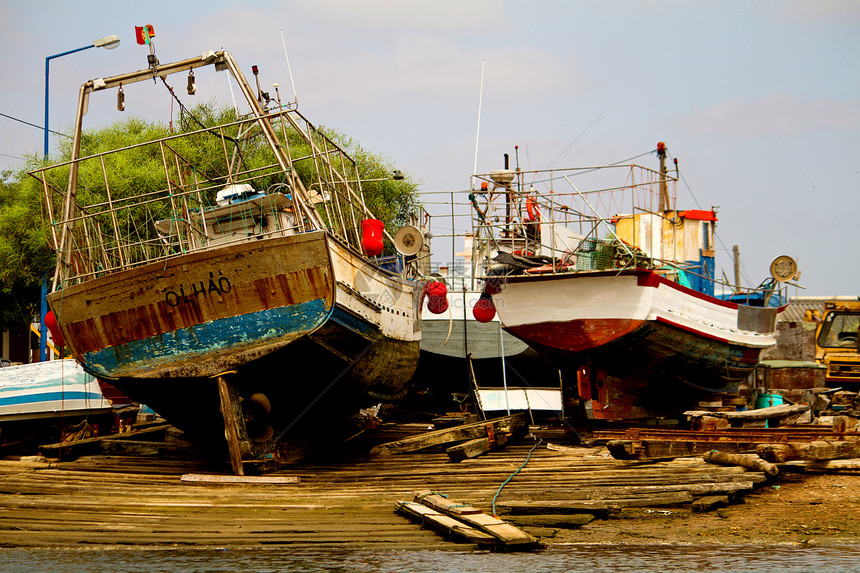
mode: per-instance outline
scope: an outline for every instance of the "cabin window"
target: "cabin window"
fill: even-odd
[[[711,224],[710,222],[702,222],[702,233],[703,231],[702,240],[702,248],[705,250],[711,250],[711,242],[710,238]]]
[[[826,316],[823,323],[817,339],[817,344],[822,347],[837,348],[852,348],[857,346],[858,336],[858,326],[860,326],[860,315],[848,313],[832,312]]]

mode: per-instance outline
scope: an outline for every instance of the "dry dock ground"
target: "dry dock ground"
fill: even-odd
[[[328,462],[303,462],[268,475],[300,477],[300,483],[288,485],[228,485],[192,484],[179,481],[184,473],[228,474],[198,461],[141,457],[95,456],[57,463],[0,460],[0,547],[74,547],[89,546],[234,547],[273,546],[368,549],[424,549],[463,548],[395,513],[395,503],[425,489],[447,494],[451,499],[474,505],[489,513],[500,486],[516,472],[495,499],[500,516],[542,537],[544,543],[802,543],[831,545],[860,543],[860,472],[832,474],[785,474],[772,481],[742,468],[714,466],[694,457],[656,463],[625,462],[612,459],[601,448],[572,448],[559,452],[526,442],[455,464],[441,451],[376,458],[346,456]],[[693,484],[694,497],[700,497],[710,484],[739,483],[728,507],[695,513],[683,486]],[[584,524],[560,514],[551,505],[592,508],[600,517]],[[510,515],[510,506],[531,515]]]

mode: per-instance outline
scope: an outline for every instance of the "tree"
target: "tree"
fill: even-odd
[[[36,185],[22,184],[22,180],[27,177],[25,172],[3,171],[0,175],[0,331],[28,324],[39,314],[42,283],[52,273],[54,265],[53,252],[48,246],[42,223],[40,193]]]

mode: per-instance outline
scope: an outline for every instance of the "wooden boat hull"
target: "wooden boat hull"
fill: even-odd
[[[545,276],[509,277],[502,291],[493,297],[505,328],[547,356],[577,379],[580,398],[599,401],[601,411],[607,409],[598,396],[602,392],[605,400],[614,392],[618,402],[625,394],[628,404],[647,403],[651,392],[657,396],[641,414],[658,411],[661,403],[670,404],[665,391],[680,383],[703,392],[731,392],[752,373],[759,361],[761,351],[775,343],[774,330],[778,309],[745,307],[708,296],[665,279],[651,271],[633,270],[618,272],[577,273]],[[629,415],[634,409],[621,408]]]
[[[278,431],[287,427],[293,419],[318,401],[332,412],[339,411],[339,404],[357,409],[365,404],[356,400],[392,398],[403,394],[417,364],[420,335],[417,298],[412,284],[368,266],[366,261],[323,231],[240,243],[189,254],[94,280],[50,294],[49,302],[73,353],[88,371],[108,380],[133,399],[148,405],[175,425],[194,434],[223,443],[223,429],[215,377],[228,372],[242,399],[261,392],[271,401],[272,414],[266,417]]]

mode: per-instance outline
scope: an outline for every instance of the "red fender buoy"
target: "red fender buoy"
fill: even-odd
[[[492,298],[490,295],[485,292],[483,292],[473,308],[473,316],[478,322],[485,323],[492,321],[496,314],[496,312]]]
[[[64,337],[59,327],[54,314],[52,310],[49,310],[46,314],[44,319],[46,327],[48,328],[54,343],[57,347],[61,347],[65,346],[65,342]]]
[[[384,227],[383,222],[377,219],[366,219],[362,221],[362,247],[365,253],[369,256],[377,256],[382,253],[384,247],[382,238]]]
[[[445,284],[441,282],[435,281],[427,284],[425,288],[425,293],[428,298],[428,310],[434,314],[439,314],[443,313],[448,309],[447,292],[447,288]]]

